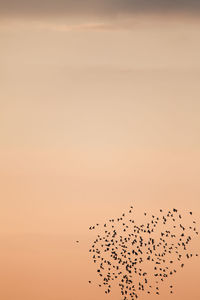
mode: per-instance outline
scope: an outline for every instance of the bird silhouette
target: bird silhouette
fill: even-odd
[[[196,221],[192,220],[192,225],[187,227],[187,222],[184,222],[184,217],[176,208],[166,211],[159,209],[158,215],[154,214],[148,216],[146,212],[144,214],[146,220],[142,224],[136,225],[134,219],[130,219],[130,214],[132,214],[133,206],[129,206],[128,213],[129,217],[126,217],[127,213],[123,213],[121,217],[109,220],[101,226],[97,222],[96,226],[90,226],[88,230],[100,230],[89,251],[92,255],[93,261],[97,267],[97,273],[101,282],[98,286],[104,289],[106,294],[111,293],[113,281],[117,281],[120,289],[121,295],[123,300],[132,299],[137,299],[141,293],[160,295],[159,285],[176,273],[179,268],[183,268],[185,264],[185,258],[187,262],[191,258],[199,255],[187,252],[187,247],[191,241],[198,232],[195,226]],[[173,293],[173,285],[170,285],[170,293]],[[193,212],[189,212],[190,217]]]

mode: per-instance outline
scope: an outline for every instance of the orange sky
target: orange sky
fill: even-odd
[[[6,300],[69,300],[82,299],[86,300],[121,299],[116,288],[111,296],[105,296],[102,290],[88,286],[87,281],[96,278],[95,269],[88,255],[88,249],[93,237],[88,231],[89,225],[120,215],[130,204],[134,204],[138,220],[143,209],[153,212],[161,207],[168,208],[176,207],[183,210],[192,210],[197,221],[200,216],[199,198],[200,194],[200,141],[199,137],[200,127],[200,24],[196,18],[143,15],[115,18],[83,15],[69,18],[48,16],[44,18],[26,17],[26,11],[22,17],[5,16],[0,23],[0,183],[0,221],[0,298]],[[200,265],[199,259],[195,258],[175,278],[176,287],[173,297],[163,288],[162,300],[175,299],[200,299],[200,290],[198,284]],[[199,239],[194,242],[194,248],[197,252],[200,245]],[[80,239],[79,247],[73,242]],[[155,298],[144,296],[143,300]]]

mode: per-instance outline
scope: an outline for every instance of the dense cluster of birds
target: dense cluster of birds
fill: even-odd
[[[160,295],[160,287],[163,282],[168,280],[169,292],[173,294],[173,285],[170,285],[169,280],[178,270],[184,267],[186,261],[194,256],[198,256],[198,254],[193,254],[189,252],[188,247],[194,236],[198,235],[196,222],[193,218],[192,212],[188,212],[186,218],[175,208],[169,211],[160,210],[156,216],[145,212],[144,215],[145,221],[140,225],[136,225],[132,217],[133,211],[133,206],[131,206],[126,214],[124,212],[120,218],[111,219],[102,225],[96,224],[88,229],[91,230],[100,230],[89,250],[93,261],[97,267],[97,271],[100,281],[98,286],[104,288],[106,295],[111,292],[114,280],[118,283],[123,300],[130,299],[138,299],[140,292],[145,292],[148,294]],[[92,284],[91,279],[88,283]]]

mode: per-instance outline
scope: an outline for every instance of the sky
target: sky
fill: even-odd
[[[97,299],[120,299],[117,288],[109,297],[95,287],[88,287],[88,280],[96,278],[95,269],[87,251],[94,236],[87,230],[90,225],[119,215],[132,204],[139,223],[144,209],[153,213],[159,209],[176,207],[184,211],[192,210],[197,221],[200,217],[199,188],[200,168],[200,135],[200,24],[199,20],[200,2],[193,0],[166,1],[162,0],[144,1],[131,0],[83,1],[46,1],[0,0],[0,200],[0,264],[0,298],[7,300],[52,300]],[[200,299],[200,291],[198,284],[200,261],[196,258],[174,279],[176,287],[173,297],[163,290],[162,299]],[[195,251],[200,248],[199,239],[194,242]],[[78,238],[80,245],[74,243]],[[154,298],[145,296],[144,300]]]
[[[198,15],[200,10],[200,5],[198,0],[179,0],[175,1],[171,0],[165,1],[167,0],[123,0],[125,1],[117,0],[83,0],[85,1],[78,0],[74,1],[70,0],[45,0],[41,1],[37,0],[31,0],[27,1],[23,0],[10,0],[4,1],[0,1],[1,14],[4,16],[19,16],[30,15],[35,17],[40,16],[51,16],[53,17],[62,15],[69,16],[83,15],[102,16],[132,15],[143,14],[164,14],[168,13],[172,14],[177,13],[183,13],[187,14]]]

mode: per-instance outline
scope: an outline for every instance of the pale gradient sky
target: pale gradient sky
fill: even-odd
[[[92,242],[87,229],[89,225],[117,216],[133,202],[138,220],[143,209],[154,211],[161,207],[170,208],[175,206],[184,210],[193,210],[196,220],[200,218],[200,158],[200,22],[192,16],[199,4],[194,1],[184,1],[184,8],[178,4],[175,9],[171,6],[166,16],[163,4],[152,14],[152,7],[136,14],[134,7],[127,16],[126,11],[132,2],[126,1],[125,8],[110,5],[110,14],[104,13],[106,6],[99,13],[98,6],[87,18],[86,7],[78,14],[73,6],[69,18],[57,10],[57,14],[41,12],[37,1],[34,9],[23,1],[17,1],[16,9],[7,5],[13,1],[0,1],[4,13],[0,25],[0,199],[0,264],[0,298],[6,300],[75,300],[81,295],[86,300],[120,299],[117,290],[110,296],[106,296],[94,287],[88,288],[87,281],[89,277],[95,279],[94,265],[88,263],[87,243]],[[200,299],[200,290],[198,284],[200,264],[197,258],[181,273],[177,274],[175,296],[170,296],[165,290],[162,299]],[[78,282],[79,288],[75,297],[73,289]],[[110,17],[122,11],[122,17]],[[78,248],[74,243],[78,238],[81,244]],[[194,243],[198,251],[200,247],[199,240]],[[144,296],[143,300],[154,298]]]

